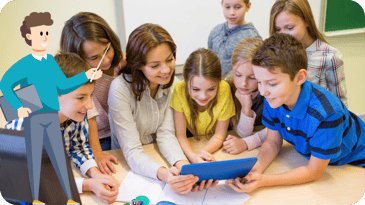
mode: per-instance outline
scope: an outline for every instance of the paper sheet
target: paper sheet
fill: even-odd
[[[223,205],[225,204],[236,205],[242,204],[250,198],[249,194],[242,193],[238,193],[231,189],[224,181],[220,181],[219,184],[206,190],[201,191],[191,192],[185,195],[179,195],[173,192],[169,185],[161,181],[142,176],[134,173],[130,171],[125,178],[119,188],[119,193],[116,201],[126,202],[130,203],[132,199],[134,199],[138,196],[145,196],[150,199],[150,204],[156,204],[160,201],[169,201],[178,204],[204,205],[217,204]]]
[[[159,196],[164,188],[165,184],[163,181],[157,180],[139,175],[131,171],[129,171],[129,172],[123,181],[119,188],[119,193],[117,197],[116,201],[126,202],[130,203],[132,199],[134,199],[138,196],[145,196],[154,204],[156,204]]]

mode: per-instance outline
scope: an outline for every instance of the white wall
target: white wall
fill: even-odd
[[[125,11],[124,10],[126,38],[136,28],[140,25],[146,23],[155,23],[160,25],[168,31],[174,40],[177,46],[177,64],[183,64],[191,52],[200,47],[207,47],[207,42],[210,31],[217,25],[226,21],[223,16],[222,8],[220,4],[221,0],[123,0]],[[264,39],[269,37],[269,22],[270,10],[275,0],[251,0],[252,5],[250,10],[246,15],[246,22],[252,22]],[[313,9],[313,12],[317,26],[320,19],[321,6],[321,0],[308,0]]]

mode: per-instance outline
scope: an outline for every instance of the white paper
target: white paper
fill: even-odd
[[[204,199],[204,197],[206,193],[206,191],[202,191],[190,192],[188,194],[182,195],[177,194],[170,188],[169,184],[166,184],[158,200],[159,201],[167,201],[175,203],[180,205],[181,204],[197,205],[201,205]]]
[[[165,185],[164,181],[157,180],[139,175],[131,171],[129,171],[129,172],[123,181],[119,188],[119,193],[117,197],[116,201],[126,202],[130,203],[132,200],[139,196],[146,196],[154,205],[158,202],[157,200],[163,189]]]
[[[135,172],[130,171],[125,178],[119,188],[119,193],[116,201],[127,202],[129,203],[138,196],[146,196],[150,200],[150,204],[156,204],[161,201],[167,201],[172,202],[178,204],[200,205],[221,204],[219,205],[230,204],[228,205],[242,204],[250,198],[249,194],[243,193],[237,193],[226,184],[225,181],[221,181],[214,187],[212,187],[207,190],[193,192],[183,195],[179,195],[172,191],[169,185],[161,181],[139,175],[134,173]]]
[[[233,205],[238,205],[242,204],[250,198],[249,194],[243,193],[239,193],[233,190],[229,185],[224,182],[226,181],[221,181],[214,187],[212,187],[207,190],[207,193],[204,200],[203,205],[218,204],[222,205],[226,204]]]

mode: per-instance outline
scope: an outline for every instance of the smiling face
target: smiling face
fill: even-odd
[[[289,12],[285,10],[284,10],[278,14],[275,19],[275,29],[277,33],[285,33],[293,36],[297,39],[307,48],[314,40],[309,34],[306,24],[302,18]]]
[[[291,80],[289,74],[282,72],[280,68],[276,68],[270,72],[267,68],[253,65],[253,70],[256,78],[258,82],[258,88],[261,95],[265,97],[271,108],[277,108],[284,104],[288,106],[289,109],[293,109],[298,99],[301,89],[301,85],[304,81],[300,78],[298,82],[299,72],[294,78],[294,80]],[[300,72],[303,72],[303,68]]]
[[[258,84],[253,71],[253,66],[250,61],[246,61],[244,62],[237,62],[233,67],[233,81],[238,91],[241,95],[247,95],[252,93],[253,92],[257,91],[258,88]]]
[[[108,46],[109,42],[105,44],[104,44],[97,42],[89,41],[85,41],[82,45],[82,49],[85,56],[84,59],[92,68],[96,68],[97,67],[105,52]],[[112,45],[110,45],[108,50],[105,55],[104,59],[100,65],[100,70],[104,71],[108,70],[111,66],[114,56],[114,50]],[[107,40],[103,38],[102,42],[107,42]]]
[[[226,19],[228,23],[228,27],[231,28],[236,26],[243,25],[247,23],[244,19],[246,12],[248,12],[250,8],[251,4],[251,2],[250,1],[247,5],[242,1],[244,0],[224,0],[221,5],[222,5],[224,18]]]
[[[70,93],[63,95],[59,96],[59,101],[60,109],[59,113],[60,123],[62,123],[68,119],[75,120],[73,121],[79,122],[83,121],[87,111],[88,110],[93,108],[92,102],[92,98],[91,97],[94,90],[94,83],[87,83]]]
[[[33,51],[38,52],[45,52],[49,45],[49,26],[43,25],[39,26],[29,28],[31,32],[27,34],[26,35],[27,39],[31,40],[31,43]]]
[[[172,51],[168,43],[162,43],[148,52],[146,56],[146,65],[141,68],[143,73],[149,82],[149,86],[150,90],[157,89],[158,85],[165,85],[169,83],[174,72],[175,68],[175,59]]]
[[[207,107],[210,101],[213,100],[217,93],[218,89],[218,83],[200,76],[195,76],[191,78],[191,79],[188,83],[189,94],[194,101],[200,106],[201,110],[203,110],[207,109]]]

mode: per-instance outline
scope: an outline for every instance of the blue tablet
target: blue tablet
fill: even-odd
[[[215,180],[219,179],[220,180],[233,179],[239,177],[243,177],[247,175],[250,171],[257,161],[257,157],[253,158],[249,158],[221,161],[202,163],[183,165],[180,174],[183,175],[192,174],[199,177],[199,181],[212,179]]]

